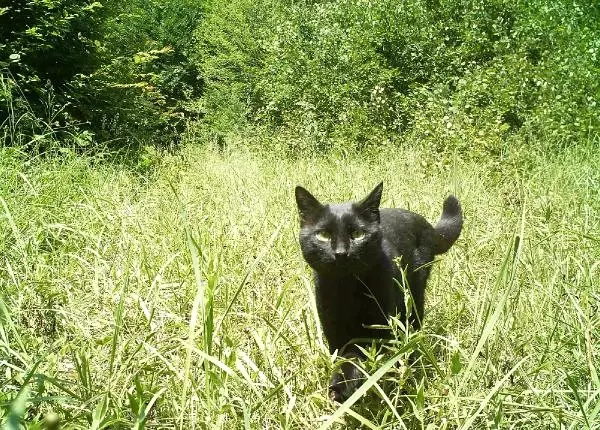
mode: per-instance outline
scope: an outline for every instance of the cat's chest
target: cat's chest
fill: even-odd
[[[382,303],[388,303],[390,290],[392,287],[392,281],[391,277],[385,276],[375,276],[351,277],[335,279],[320,277],[317,275],[315,280],[316,282],[316,293],[317,299],[320,305],[326,312],[341,313],[348,315],[357,315],[363,313],[369,313],[374,309],[379,309]]]
[[[391,284],[375,284],[372,278],[368,280],[353,278],[326,280],[316,278],[316,294],[317,308],[324,332],[332,351],[341,347],[354,338],[369,337],[378,337],[382,333],[372,333],[368,327],[372,325],[386,325],[386,316],[393,313],[395,300],[391,297],[393,289]]]

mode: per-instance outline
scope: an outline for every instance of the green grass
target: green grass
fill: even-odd
[[[8,429],[16,429],[19,421],[37,429],[56,412],[64,428],[299,429],[327,428],[436,429],[498,428],[567,429],[600,428],[600,310],[600,153],[592,142],[554,156],[533,154],[487,162],[439,156],[417,149],[389,148],[367,154],[293,157],[255,153],[238,148],[222,152],[188,145],[178,153],[152,156],[143,171],[86,157],[31,159],[7,149],[0,150],[0,419]],[[327,383],[332,364],[316,317],[310,272],[299,253],[293,187],[301,183],[323,200],[336,201],[361,197],[379,181],[384,180],[384,205],[411,208],[435,222],[446,194],[456,193],[466,214],[463,234],[455,246],[436,263],[428,287],[423,331],[403,338],[388,352],[370,351],[366,398],[338,406],[327,401]],[[411,365],[407,357],[414,350],[422,351]]]

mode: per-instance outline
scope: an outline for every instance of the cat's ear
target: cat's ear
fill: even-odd
[[[367,215],[371,217],[375,220],[379,222],[380,219],[379,208],[382,196],[383,182],[381,182],[373,189],[369,195],[359,202],[358,202],[356,206],[359,211],[360,215]]]
[[[315,221],[321,213],[324,207],[313,195],[301,186],[297,186],[295,189],[295,196],[302,224],[303,223],[310,223]]]

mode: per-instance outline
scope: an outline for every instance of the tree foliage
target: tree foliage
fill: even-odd
[[[326,148],[333,139],[357,146],[388,140],[417,141],[477,154],[499,152],[512,142],[546,141],[553,147],[598,135],[600,128],[600,65],[600,5],[580,0],[449,0],[373,0],[284,1],[266,0],[136,0],[129,2],[77,0],[18,0],[0,9],[0,120],[13,138],[17,129],[29,136],[64,129],[70,136],[93,135],[100,141],[169,143],[177,139],[190,119],[205,133],[221,136],[256,126]],[[77,139],[85,145],[92,140]]]
[[[71,80],[80,73],[88,73],[96,67],[98,59],[97,50],[100,23],[102,19],[102,5],[98,2],[75,0],[53,0],[45,1],[15,0],[7,6],[0,8],[0,68],[1,72],[0,103],[0,123],[11,125],[13,130],[17,126],[27,134],[35,135],[62,127],[67,119],[66,113],[56,114],[61,107],[70,102],[67,88]],[[6,138],[11,139],[15,137],[15,133],[7,133]]]
[[[93,134],[98,141],[114,140],[120,144],[154,141],[168,143],[181,133],[182,118],[195,112],[194,106],[185,104],[198,98],[202,90],[202,82],[193,64],[187,58],[190,54],[191,34],[200,19],[199,2],[191,0],[164,1],[98,2],[87,0],[18,0],[0,9],[0,65],[2,86],[0,90],[0,123],[4,125],[6,141],[16,143],[33,140],[39,143],[39,137],[59,134],[61,139],[72,138],[80,145],[89,145]]]
[[[199,110],[195,105],[202,92],[203,82],[195,66],[190,60],[193,50],[192,34],[201,16],[201,9],[197,0],[136,0],[129,2],[116,4],[111,11],[111,16],[104,22],[103,59],[101,66],[92,73],[80,76],[77,85],[82,93],[93,88],[93,99],[100,102],[86,104],[86,111],[81,114],[89,123],[101,125],[102,137],[127,136],[142,142],[155,141],[166,143],[173,142],[182,131],[185,119],[197,116]]]
[[[590,2],[537,0],[533,2],[504,0],[452,1],[418,0],[396,1],[332,0],[325,2],[285,2],[278,7],[260,2],[247,5],[239,2],[227,5],[246,17],[269,15],[260,22],[271,26],[269,30],[251,31],[254,20],[245,25],[223,19],[231,13],[219,2],[210,9],[212,17],[222,17],[221,33],[229,35],[219,47],[203,57],[205,65],[233,63],[250,51],[255,62],[249,74],[248,62],[211,77],[208,91],[218,91],[222,78],[246,88],[238,101],[220,106],[221,111],[241,102],[246,116],[275,127],[284,126],[301,134],[342,137],[355,143],[387,137],[429,140],[433,144],[454,145],[466,149],[476,146],[485,150],[497,150],[516,136],[540,135],[559,144],[583,138],[599,131],[598,101],[600,96],[598,61],[600,45],[600,15],[598,6]],[[244,40],[240,50],[227,44],[233,40]]]

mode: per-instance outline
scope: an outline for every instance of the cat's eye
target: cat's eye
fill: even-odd
[[[316,233],[315,236],[319,241],[326,242],[330,241],[331,237],[329,233],[326,231],[320,231]]]
[[[351,232],[350,236],[353,241],[359,241],[364,239],[365,237],[365,232],[360,230],[355,230]]]

